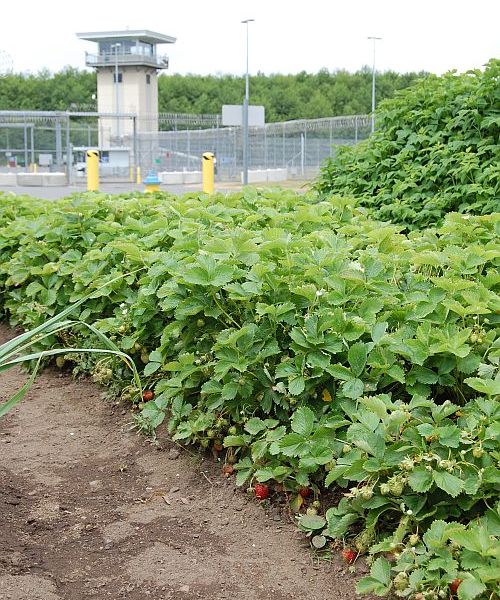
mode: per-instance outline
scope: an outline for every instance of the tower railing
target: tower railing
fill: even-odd
[[[86,51],[86,65],[92,67],[103,67],[108,66],[113,67],[117,62],[119,66],[135,66],[133,65],[149,66],[160,69],[163,68],[168,68],[168,63],[169,59],[167,55],[152,55],[136,53],[119,53],[115,55],[114,53],[107,53],[93,54]]]

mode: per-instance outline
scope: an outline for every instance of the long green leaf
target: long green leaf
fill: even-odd
[[[31,375],[25,384],[7,401],[0,405],[0,418],[6,414],[20,402],[24,397],[27,393],[31,387],[35,379],[39,369],[41,361],[41,358],[39,358],[35,367]]]
[[[44,323],[31,330],[20,335],[6,343],[0,346],[0,359],[9,354],[27,340],[30,340],[40,333],[50,330],[52,326],[59,323],[68,315],[94,295],[98,291],[113,283],[131,275],[143,269],[143,267],[114,278],[90,292],[79,300],[56,315]]]

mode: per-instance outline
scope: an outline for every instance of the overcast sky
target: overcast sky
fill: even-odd
[[[0,22],[0,51],[12,56],[14,72],[35,72],[45,68],[55,72],[67,65],[85,69],[84,52],[93,50],[96,45],[76,39],[75,32],[123,29],[148,29],[176,37],[177,44],[159,47],[170,56],[171,73],[188,73],[209,74],[224,73],[241,74],[245,68],[245,26],[240,23],[241,19],[254,18],[255,22],[250,24],[250,72],[278,73],[317,72],[320,68],[356,70],[372,63],[372,47],[366,36],[378,36],[376,60],[377,70],[444,72],[451,69],[464,70],[480,67],[492,57],[500,57],[500,0],[245,0],[153,0],[141,2],[137,0],[72,0],[25,0],[18,5],[10,0],[4,0]]]

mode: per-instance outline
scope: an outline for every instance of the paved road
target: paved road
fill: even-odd
[[[40,187],[30,186],[25,187],[21,186],[0,186],[0,193],[9,193],[17,195],[27,195],[40,198],[49,199],[56,199],[68,196],[74,193],[82,193],[86,191],[85,183],[75,185],[67,186]],[[109,194],[117,194],[137,191],[144,192],[144,185],[139,185],[132,183],[123,182],[119,183],[101,183],[100,191]],[[177,195],[188,193],[201,191],[201,184],[196,184],[192,185],[162,185],[161,190],[167,192]],[[278,187],[293,189],[300,193],[305,192],[312,182],[296,180],[289,180],[278,183]],[[240,191],[243,186],[237,182],[216,182],[215,187],[216,192],[225,193],[232,193]],[[254,187],[264,188],[271,187],[271,184],[258,184]]]
[[[49,199],[55,199],[64,197],[74,193],[82,193],[86,191],[85,185],[72,185],[70,186],[59,186],[41,187],[31,186],[27,187],[17,186],[0,186],[0,192],[9,193],[17,195],[28,195],[34,197]],[[130,183],[107,183],[100,186],[100,191],[105,193],[114,194],[118,194],[127,192],[144,191],[144,186]],[[180,195],[185,193],[201,191],[201,184],[196,185],[170,185],[161,187],[162,190],[173,194]],[[216,190],[223,193],[237,191],[241,186],[232,187],[232,184],[222,184],[216,187]]]

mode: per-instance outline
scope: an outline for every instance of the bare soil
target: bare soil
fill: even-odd
[[[220,465],[211,457],[202,457],[179,449],[164,436],[156,446],[130,428],[131,414],[124,407],[101,400],[101,389],[88,380],[77,381],[57,370],[47,369],[38,379],[28,397],[12,412],[0,421],[0,600],[84,600],[92,598],[120,600],[215,599],[262,600],[290,600],[355,599],[354,584],[356,577],[336,554],[330,561],[314,559],[302,534],[296,530],[289,517],[273,505],[259,504],[234,486],[234,480],[223,477]],[[27,379],[18,369],[0,373],[0,400],[4,400]],[[13,335],[9,329],[0,326],[0,343]]]

